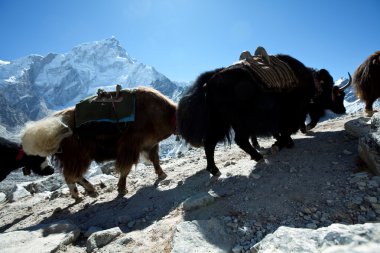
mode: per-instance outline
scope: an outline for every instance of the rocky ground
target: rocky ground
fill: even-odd
[[[222,173],[218,181],[211,183],[209,173],[205,171],[206,162],[203,149],[191,149],[175,158],[162,160],[162,168],[169,175],[165,180],[157,182],[152,165],[141,163],[133,170],[127,180],[128,193],[123,197],[118,197],[116,189],[117,176],[113,171],[112,163],[103,167],[104,174],[90,178],[100,194],[95,198],[88,196],[80,189],[83,199],[78,202],[71,199],[59,173],[16,187],[18,190],[10,190],[15,178],[10,178],[0,183],[0,190],[6,195],[0,208],[0,241],[8,243],[0,248],[0,252],[101,252],[265,252],[263,238],[282,227],[298,228],[318,232],[333,224],[334,226],[373,223],[373,235],[365,238],[380,249],[380,227],[380,177],[372,174],[358,156],[358,137],[345,130],[345,123],[358,119],[361,115],[355,114],[322,122],[307,135],[299,133],[294,136],[295,148],[285,149],[276,154],[270,154],[271,138],[260,138],[261,152],[266,153],[264,162],[257,163],[235,145],[218,145],[215,156],[216,162]],[[341,244],[349,243],[346,238]]]

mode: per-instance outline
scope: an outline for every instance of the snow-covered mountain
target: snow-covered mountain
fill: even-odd
[[[0,124],[10,128],[30,120],[35,120],[45,116],[52,110],[58,110],[73,105],[83,98],[95,94],[98,88],[113,90],[116,84],[121,84],[123,88],[131,88],[142,85],[153,87],[176,101],[184,88],[171,81],[152,67],[132,59],[122,47],[117,39],[112,38],[104,40],[81,44],[65,54],[57,54],[51,53],[45,56],[33,55],[18,59],[10,62],[0,61],[0,105],[2,109],[0,113]]]

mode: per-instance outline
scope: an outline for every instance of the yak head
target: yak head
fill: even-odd
[[[351,84],[352,80],[351,76],[348,72],[349,78],[349,82],[342,87],[336,86],[335,87],[334,82],[332,77],[326,69],[322,69],[318,70],[313,70],[314,79],[317,91],[318,91],[315,98],[323,109],[327,109],[337,114],[341,114],[345,113],[344,100],[345,94],[344,90]]]

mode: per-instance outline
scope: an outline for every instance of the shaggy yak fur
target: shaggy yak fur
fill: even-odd
[[[23,168],[24,175],[29,175],[31,171],[39,175],[50,175],[54,173],[54,169],[50,166],[48,164],[45,157],[35,156],[26,154],[20,144],[11,141],[4,138],[0,137],[0,152],[2,157],[1,161],[2,161],[0,172],[0,181],[4,180],[11,172],[19,168]]]
[[[277,150],[286,147],[290,147],[294,145],[291,134],[297,132],[301,128],[305,129],[305,121],[307,113],[310,112],[312,120],[317,121],[323,114],[323,110],[327,108],[333,109],[337,112],[344,112],[344,107],[337,106],[331,101],[333,92],[332,79],[325,85],[329,85],[327,89],[317,92],[318,88],[315,80],[323,77],[313,75],[312,71],[297,60],[287,55],[276,55],[279,59],[287,63],[292,69],[298,80],[296,87],[281,86],[269,88],[253,73],[245,66],[240,64],[203,73],[198,78],[179,102],[177,113],[177,123],[178,133],[190,144],[197,147],[204,146],[207,160],[207,169],[215,178],[221,174],[214,161],[214,150],[217,143],[224,140],[230,141],[230,129],[234,130],[236,144],[256,161],[260,161],[263,157],[249,142],[250,136],[255,146],[255,136],[273,135],[276,140],[274,146]],[[314,122],[308,128],[315,127]],[[321,98],[321,94],[327,98]]]
[[[27,126],[24,132],[23,141],[27,142],[30,149],[34,152],[39,153],[43,153],[50,150],[62,165],[64,178],[69,187],[72,198],[78,198],[78,191],[75,183],[82,185],[89,194],[96,194],[95,188],[83,176],[92,161],[101,162],[109,160],[116,160],[116,168],[120,175],[118,185],[118,191],[121,195],[126,193],[126,178],[133,165],[137,163],[139,158],[139,153],[145,154],[149,160],[153,163],[155,171],[160,180],[166,176],[159,164],[159,142],[176,132],[175,119],[176,105],[169,99],[154,89],[144,87],[140,87],[135,90],[136,99],[135,110],[135,121],[126,123],[122,132],[111,135],[109,134],[99,134],[89,137],[79,136],[75,129],[75,108],[70,108],[59,112],[52,117],[45,119],[45,122],[55,122],[56,127],[50,127],[53,131],[46,129],[46,123],[37,121],[32,125]],[[52,143],[52,146],[46,146],[43,142]]]
[[[366,113],[370,116],[374,113],[373,108],[373,104],[377,98],[380,98],[380,51],[378,51],[368,57],[356,70],[353,77],[353,84],[357,95],[361,100],[365,102],[365,109]]]

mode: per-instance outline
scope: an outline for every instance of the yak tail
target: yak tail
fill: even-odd
[[[25,152],[30,155],[36,155],[44,157],[54,154],[59,150],[60,144],[63,139],[68,137],[72,135],[72,131],[66,124],[62,122],[62,116],[51,116],[38,121],[32,122],[28,122],[25,126],[22,132],[21,136],[22,146]]]
[[[186,142],[190,143],[192,146],[199,147],[203,145],[203,140],[206,134],[207,129],[208,117],[207,107],[206,106],[205,91],[204,87],[208,81],[214,74],[218,72],[223,69],[217,69],[213,71],[206,72],[200,75],[191,87],[186,91],[184,95],[180,100],[178,104],[177,115],[177,129],[179,134],[184,138]]]

